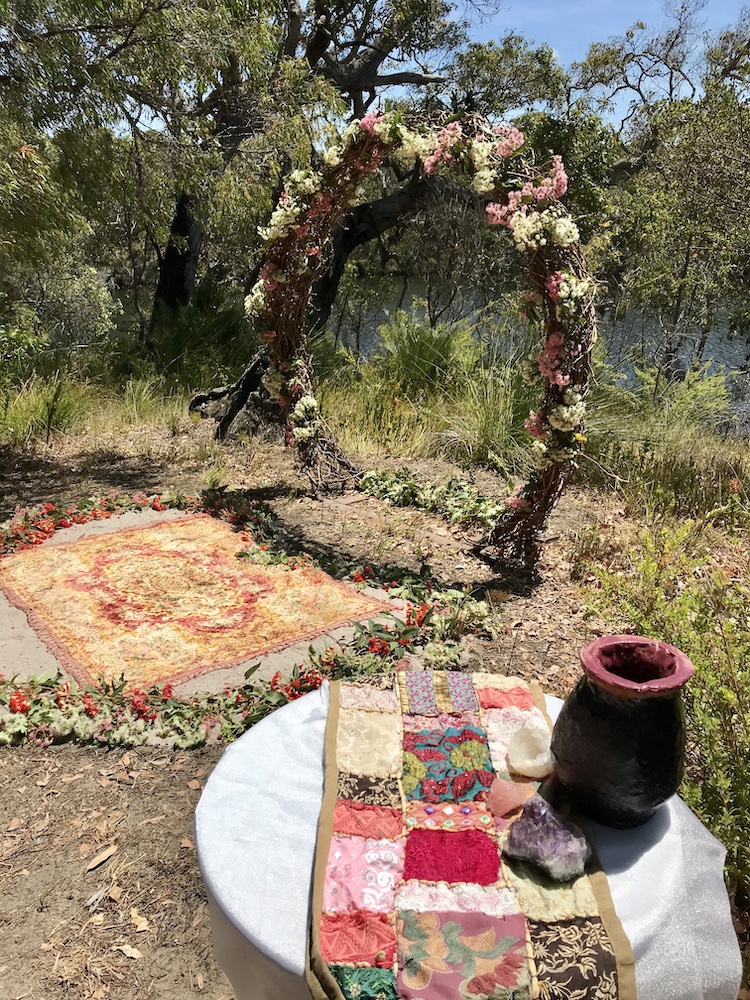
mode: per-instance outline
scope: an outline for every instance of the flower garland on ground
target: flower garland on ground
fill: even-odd
[[[226,494],[221,490],[208,490],[200,497],[170,493],[147,496],[143,491],[130,494],[113,491],[105,496],[88,498],[75,504],[46,503],[28,507],[17,507],[12,517],[0,525],[0,557],[41,544],[57,532],[76,525],[109,518],[128,512],[149,509],[157,511],[178,510],[189,513],[204,512],[253,532],[254,536],[264,538],[274,530],[275,517],[269,508],[258,502],[248,500],[241,494]]]
[[[524,133],[510,125],[492,126],[477,116],[422,129],[411,127],[397,111],[379,115],[372,113],[351,123],[338,141],[324,152],[321,170],[309,168],[290,173],[268,226],[261,230],[266,252],[258,280],[245,301],[246,311],[263,332],[271,362],[263,384],[287,414],[287,443],[298,448],[300,458],[317,488],[339,486],[358,478],[358,472],[333,442],[316,401],[313,371],[306,346],[305,320],[312,287],[330,265],[333,230],[356,200],[363,181],[388,159],[401,159],[428,178],[449,173],[485,199],[487,222],[509,228],[517,248],[528,256],[533,288],[525,293],[526,316],[544,328],[544,346],[536,362],[536,374],[545,389],[542,403],[525,424],[534,438],[533,452],[538,471],[524,489],[508,499],[508,508],[484,541],[501,549],[506,558],[530,567],[538,557],[538,536],[569,475],[581,446],[590,353],[597,332],[593,307],[594,284],[585,272],[577,227],[561,203],[569,181],[561,158],[554,155],[548,173],[534,169],[526,157]]]

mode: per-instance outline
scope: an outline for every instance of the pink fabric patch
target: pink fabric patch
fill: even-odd
[[[486,709],[514,707],[522,709],[530,709],[536,707],[533,695],[529,688],[519,686],[505,690],[489,687],[478,689],[478,695],[481,706]]]
[[[403,825],[402,814],[400,809],[351,801],[339,798],[335,804],[333,829],[335,834],[343,834],[378,839],[383,838],[394,839],[402,835]]]
[[[320,925],[320,949],[323,960],[329,963],[366,963],[371,966],[390,968],[394,962],[396,950],[396,939],[394,930],[385,914],[359,911],[333,915],[323,913]]]
[[[395,886],[403,871],[404,855],[404,840],[397,840],[334,836],[331,841],[324,887],[324,909],[333,912],[353,911],[361,909],[380,912],[392,911],[395,897]]]
[[[477,830],[456,831],[414,829],[407,835],[403,876],[405,881],[412,879],[431,882],[472,882],[484,885],[496,883],[500,877],[500,859],[496,843],[487,833]]]
[[[482,727],[479,714],[468,712],[454,714],[444,713],[434,716],[406,714],[402,716],[404,732],[418,732],[426,730],[446,729],[450,727],[463,728],[467,726],[472,726],[478,728]]]

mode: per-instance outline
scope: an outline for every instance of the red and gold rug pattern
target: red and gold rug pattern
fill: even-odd
[[[183,681],[206,672],[233,665],[326,633],[334,627],[382,612],[383,604],[311,567],[261,566],[236,558],[242,544],[230,526],[205,514],[18,552],[0,562],[0,587],[11,602],[25,612],[31,625],[67,671],[83,684],[94,684],[99,675],[112,682],[124,674],[127,680],[140,686]]]

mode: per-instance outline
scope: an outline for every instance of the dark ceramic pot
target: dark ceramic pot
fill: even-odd
[[[682,777],[685,730],[680,688],[695,672],[690,660],[676,647],[640,636],[619,635],[600,638],[584,646],[580,655],[584,676],[563,706],[553,731],[552,750],[556,760],[555,774],[577,806],[592,819],[606,825],[621,828],[637,826],[647,821],[664,801],[675,793]]]

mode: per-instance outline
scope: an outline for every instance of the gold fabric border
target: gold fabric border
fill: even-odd
[[[313,873],[311,905],[307,955],[306,978],[313,1000],[345,1000],[343,993],[320,954],[320,925],[323,911],[324,887],[329,851],[333,833],[334,812],[337,794],[338,765],[336,749],[340,702],[340,681],[332,681],[329,689],[330,697],[324,747],[324,790],[317,835]]]

